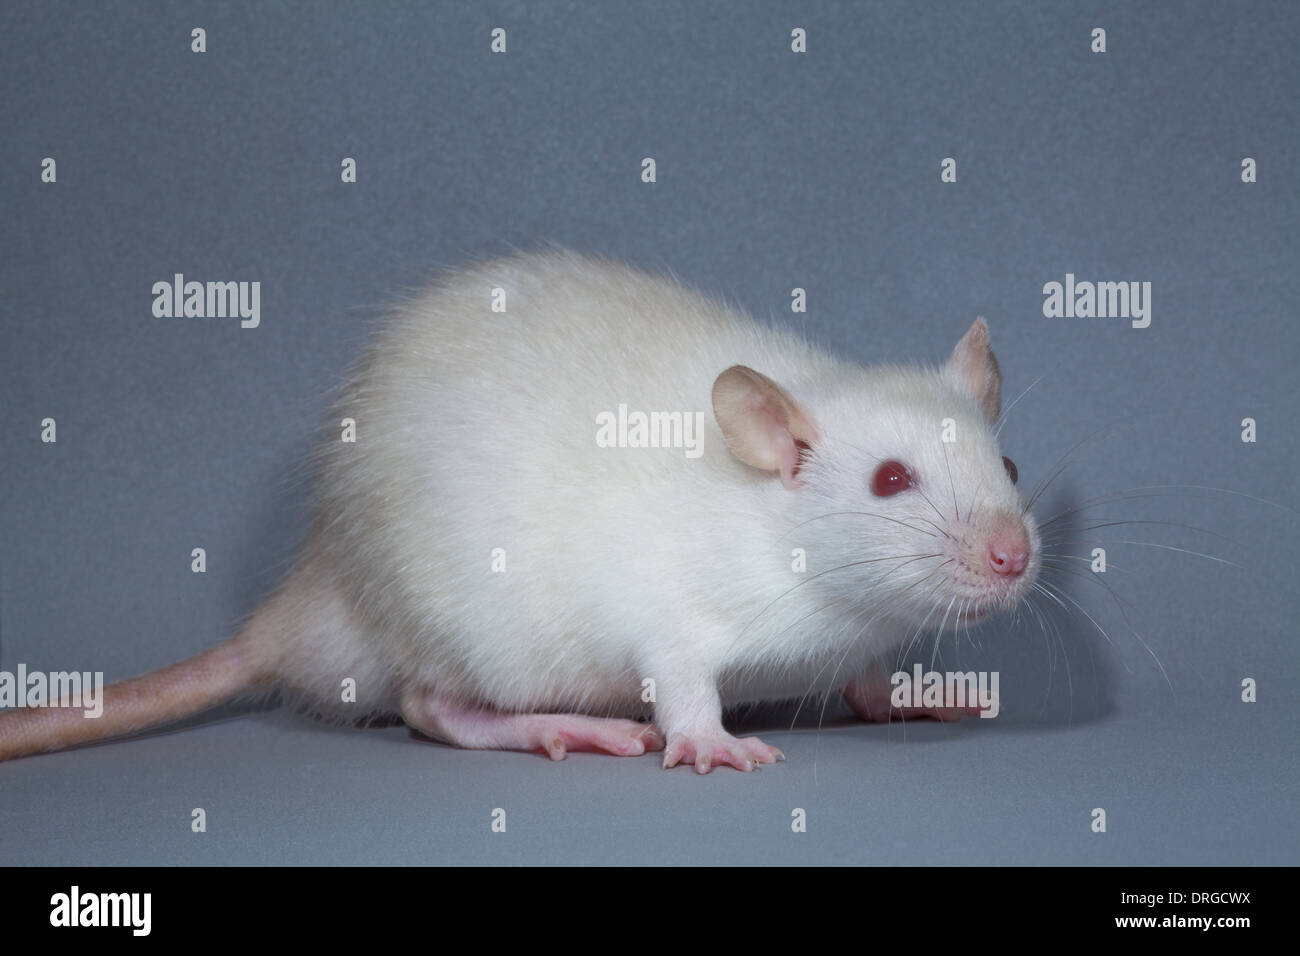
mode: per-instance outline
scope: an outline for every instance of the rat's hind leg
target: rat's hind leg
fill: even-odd
[[[968,716],[980,716],[981,710],[978,703],[962,707],[935,707],[913,706],[898,708],[891,705],[891,695],[893,686],[879,661],[874,661],[866,673],[847,685],[843,691],[844,697],[857,716],[866,721],[875,722],[887,722],[893,719],[910,719],[928,717],[943,721],[956,721]]]
[[[545,753],[553,760],[563,760],[568,751],[604,753],[621,756],[635,756],[665,748],[664,737],[655,725],[624,719],[601,718],[577,714],[537,714],[503,713],[485,709],[476,709],[452,702],[429,691],[413,690],[403,695],[401,712],[406,724],[434,739],[466,749],[514,750]]]

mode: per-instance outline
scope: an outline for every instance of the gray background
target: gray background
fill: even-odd
[[[750,722],[791,758],[758,774],[661,772],[656,760],[461,752],[409,739],[403,728],[339,731],[279,711],[233,712],[165,734],[0,765],[0,861],[8,863],[724,863],[1297,863],[1296,576],[1297,146],[1296,4],[742,4],[486,3],[446,4],[6,4],[0,16],[0,275],[0,425],[0,668],[102,670],[112,680],[166,664],[224,640],[291,561],[308,519],[302,461],[326,401],[386,304],[448,264],[549,240],[663,269],[763,316],[802,323],[829,346],[858,359],[941,359],[977,313],[989,319],[1011,399],[1041,375],[1002,434],[1028,488],[1077,442],[1105,427],[1036,509],[1041,518],[1084,498],[1138,486],[1188,484],[1227,488],[1275,502],[1211,492],[1123,501],[1093,515],[1209,528],[1138,525],[1106,529],[1116,601],[1090,577],[1060,578],[1091,616],[1054,609],[1055,634],[1028,618],[983,624],[979,649],[945,642],[942,664],[1000,670],[1004,715],[995,721],[858,725],[840,711],[754,714]],[[262,281],[262,325],[152,318],[150,286],[178,271],[192,278]],[[1082,279],[1152,281],[1153,324],[1043,318],[1041,286],[1070,272]],[[489,55],[489,29],[508,28],[509,53]],[[807,318],[789,314],[791,287],[808,289]],[[1242,676],[1260,680],[1259,703],[1238,702]],[[358,159],[359,183],[339,183],[341,157]],[[1091,27],[1108,29],[1109,53],[1089,52]],[[508,809],[508,834],[488,832],[492,807]],[[808,54],[789,52],[791,27],[808,29]],[[208,29],[208,53],[188,51],[192,26]],[[207,548],[209,573],[191,574],[189,550]],[[1259,183],[1240,182],[1241,157],[1258,159]],[[190,808],[207,809],[208,833],[189,833]],[[57,158],[58,184],[38,181],[43,156]],[[944,156],[958,158],[958,183],[938,182]],[[1238,440],[1244,416],[1260,422],[1257,445]],[[1109,833],[1089,832],[1091,808],[1108,810]],[[38,441],[43,417],[58,419],[58,444]],[[808,833],[790,833],[791,808],[808,810]],[[641,184],[639,161],[658,160],[658,183]],[[1212,553],[1229,564],[1119,539]]]

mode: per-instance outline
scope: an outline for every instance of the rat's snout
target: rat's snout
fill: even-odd
[[[1011,577],[1018,577],[1024,572],[1029,563],[1030,553],[1030,540],[1022,522],[1015,516],[1007,514],[998,518],[988,537],[987,559],[990,568],[995,574]]]

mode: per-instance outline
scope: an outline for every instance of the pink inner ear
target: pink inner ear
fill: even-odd
[[[802,454],[808,450],[808,440],[814,436],[813,426],[790,398],[770,379],[744,366],[734,366],[719,376],[714,385],[713,399],[715,415],[730,449],[741,461],[764,470],[777,472],[783,484],[789,488],[795,487]]]

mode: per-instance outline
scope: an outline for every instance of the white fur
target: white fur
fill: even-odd
[[[660,725],[689,723],[716,685],[725,704],[784,697],[843,686],[877,656],[894,653],[926,618],[931,631],[968,604],[1008,606],[1024,591],[1001,591],[982,565],[989,516],[1022,508],[987,421],[955,375],[919,368],[860,368],[812,347],[790,331],[769,328],[662,278],[561,251],[488,263],[461,271],[399,309],[374,342],[331,419],[355,418],[358,440],[324,442],[318,516],[307,551],[284,592],[297,606],[296,625],[279,639],[276,668],[285,682],[326,706],[346,676],[358,679],[361,706],[393,710],[404,685],[508,710],[577,710],[603,715],[649,713],[640,696],[644,677],[657,681]],[[794,489],[732,457],[711,411],[711,387],[720,372],[741,363],[776,381],[816,422],[821,436]],[[598,448],[596,416],[622,403],[635,410],[704,412],[703,455],[689,459],[680,448]],[[903,459],[917,474],[920,488],[881,500],[869,491],[874,467],[884,458]],[[955,419],[959,441],[948,446],[938,440],[943,418]],[[492,288],[506,289],[507,313],[490,311]],[[791,571],[793,548],[807,551],[807,573]],[[491,555],[505,550],[508,572],[492,574]],[[900,556],[939,551],[942,557],[905,562]]]

